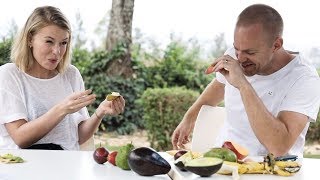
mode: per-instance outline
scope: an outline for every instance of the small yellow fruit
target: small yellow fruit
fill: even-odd
[[[107,101],[112,101],[118,98],[119,96],[120,98],[120,93],[116,92],[112,92],[112,93],[107,95],[106,97]]]

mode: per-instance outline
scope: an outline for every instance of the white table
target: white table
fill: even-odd
[[[138,175],[132,171],[126,171],[114,166],[107,162],[101,165],[96,163],[93,159],[93,151],[64,151],[42,150],[0,150],[1,155],[8,153],[21,157],[27,162],[14,164],[6,164],[0,163],[0,180],[109,180],[145,180],[149,179],[160,180],[170,180],[171,178],[167,175],[159,175],[146,177]]]
[[[161,180],[167,180],[172,179],[177,180],[194,180],[198,179],[211,180],[231,180],[232,176],[228,176],[215,174],[207,178],[201,178],[200,176],[187,172],[182,172],[173,165],[173,157],[166,153],[160,153],[164,158],[168,160],[172,167],[171,171],[168,173],[171,177],[171,178],[167,175],[146,176],[141,176],[131,171],[126,171],[114,166],[107,162],[101,165],[96,163],[93,159],[93,151],[64,151],[42,150],[0,150],[1,155],[8,153],[21,157],[27,162],[15,164],[6,164],[0,163],[0,180],[81,180],[105,180],[109,179],[116,180],[144,180],[148,179]],[[288,178],[274,175],[240,175],[240,180],[254,180],[258,179],[267,180],[298,180],[302,179],[306,180],[313,179],[319,179],[319,174],[320,159],[311,159],[305,158],[298,161],[302,163],[302,169],[296,174]]]

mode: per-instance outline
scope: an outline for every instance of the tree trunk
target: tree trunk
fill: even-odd
[[[106,50],[110,52],[115,48],[116,48],[119,43],[123,44],[126,49],[126,53],[121,57],[117,59],[114,59],[109,62],[107,71],[107,75],[113,76],[117,76],[117,75],[126,77],[130,77],[133,72],[131,65],[130,46],[132,42],[132,36],[131,38],[132,30],[132,24],[134,5],[134,0],[113,0],[112,3],[111,15],[110,22],[108,27],[108,31],[106,43]]]

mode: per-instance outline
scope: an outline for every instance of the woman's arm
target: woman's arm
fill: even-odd
[[[112,101],[110,101],[104,100],[99,106],[96,110],[94,114],[88,119],[84,121],[81,122],[78,129],[79,135],[79,144],[86,142],[89,138],[93,136],[101,122],[103,117],[106,115],[117,115],[123,112],[124,110],[125,105],[125,101],[123,97],[121,95],[120,97]]]
[[[30,146],[42,138],[62,121],[64,117],[68,114],[70,114],[78,111],[82,108],[92,103],[95,99],[95,95],[91,94],[91,90],[86,90],[86,91],[74,93],[68,97],[60,103],[56,105],[52,108],[46,113],[36,119],[32,120],[33,121],[28,121],[24,119],[20,119],[9,123],[5,123],[5,126],[9,134],[15,143],[21,148],[26,148]]]

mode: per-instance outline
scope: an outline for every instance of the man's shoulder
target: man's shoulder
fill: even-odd
[[[310,77],[314,76],[315,77],[319,77],[319,76],[315,67],[309,62],[301,56],[299,55],[297,55],[295,59],[296,62],[295,63],[293,68],[292,69],[292,74],[294,74],[300,77],[304,76],[308,76]]]

